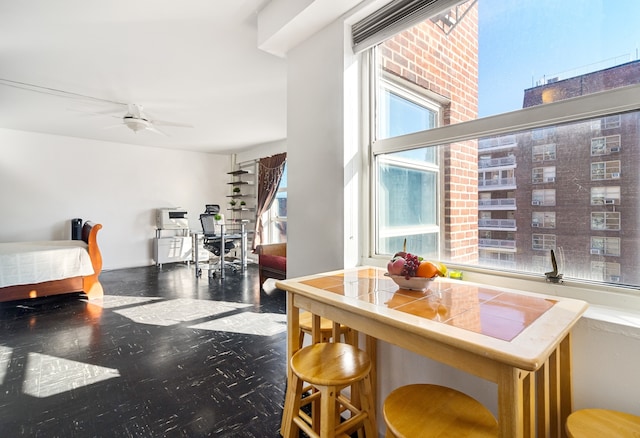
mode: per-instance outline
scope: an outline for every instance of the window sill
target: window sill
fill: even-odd
[[[448,264],[448,268],[463,271],[463,280],[483,284],[556,296],[583,300],[589,303],[589,308],[584,316],[587,319],[617,326],[627,327],[638,331],[637,336],[640,337],[640,293],[639,289],[616,286],[608,284],[580,282],[568,280],[558,284],[547,282],[542,276],[518,274],[463,266],[457,266]],[[388,260],[374,259],[368,259],[363,263],[385,268]]]

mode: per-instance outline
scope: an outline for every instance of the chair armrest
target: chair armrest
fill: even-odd
[[[286,243],[276,243],[272,244],[257,245],[255,252],[260,255],[274,255],[279,256],[286,257]]]

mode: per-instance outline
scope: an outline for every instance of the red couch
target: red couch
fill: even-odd
[[[286,278],[286,243],[276,243],[274,244],[270,244],[258,245],[255,251],[258,255],[258,259],[260,283],[261,286],[267,278],[271,278],[281,280]]]

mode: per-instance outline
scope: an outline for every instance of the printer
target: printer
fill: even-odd
[[[178,207],[172,208],[161,208],[156,210],[156,225],[158,229],[188,229],[189,227],[187,213],[188,212]]]

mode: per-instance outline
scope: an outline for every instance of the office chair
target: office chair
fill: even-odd
[[[212,264],[210,259],[210,266],[218,264],[221,270],[225,267],[224,259],[224,255],[229,253],[235,247],[235,243],[231,240],[224,240],[224,249],[221,248],[222,244],[222,228],[224,225],[224,216],[219,213],[219,206],[215,205],[207,205],[206,212],[200,215],[200,220],[203,231],[203,247],[215,256],[216,263]],[[215,276],[215,269],[210,269],[209,276]],[[235,268],[235,265],[231,264],[230,265]]]

